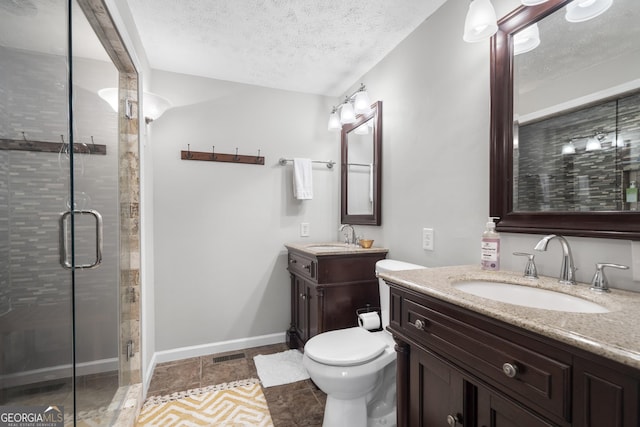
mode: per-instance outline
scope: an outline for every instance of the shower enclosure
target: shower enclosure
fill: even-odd
[[[131,385],[140,382],[139,296],[138,179],[137,75],[102,0],[0,1],[0,407],[56,407],[64,412],[65,425],[113,425]],[[126,117],[122,107],[117,113],[97,94],[104,87],[119,88],[120,104],[129,106]]]

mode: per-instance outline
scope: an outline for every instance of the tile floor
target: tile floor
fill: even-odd
[[[0,405],[7,406],[47,406],[52,405],[63,406],[65,411],[65,425],[72,425],[73,402],[72,382],[70,378],[62,378],[62,379],[16,387],[2,390],[0,397]],[[79,420],[97,413],[104,414],[105,409],[113,402],[114,396],[118,389],[118,375],[117,370],[103,373],[78,377],[76,381],[76,399]],[[100,425],[109,426],[109,420],[105,419]]]
[[[205,356],[158,364],[155,368],[151,381],[147,396],[160,396],[190,389],[250,378],[259,378],[252,358],[259,354],[271,354],[288,350],[287,344],[279,344]],[[275,427],[296,427],[301,426],[320,427],[322,424],[326,395],[309,380],[263,389],[271,415]]]

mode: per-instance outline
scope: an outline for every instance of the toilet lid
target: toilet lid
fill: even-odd
[[[375,358],[383,352],[387,346],[383,340],[362,328],[357,327],[339,330],[322,333],[310,339],[306,344],[304,348],[305,354],[312,359],[320,363],[336,366],[348,366],[361,364],[366,362]]]

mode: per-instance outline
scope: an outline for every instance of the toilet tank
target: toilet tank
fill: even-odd
[[[384,259],[376,262],[376,276],[381,273],[389,273],[397,271],[421,269],[426,268],[426,267],[414,264],[390,259]],[[383,329],[389,325],[389,289],[388,287],[382,278],[378,278],[379,284],[381,311],[381,320]]]

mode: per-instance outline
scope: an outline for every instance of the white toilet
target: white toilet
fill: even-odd
[[[391,335],[386,329],[389,323],[389,289],[383,280],[379,279],[382,331],[372,332],[360,327],[355,327],[322,333],[310,339],[306,344],[304,349],[303,364],[316,385],[328,395],[325,409],[323,427],[349,427],[396,426],[396,360],[395,343]],[[420,269],[425,267],[393,260],[381,260],[376,263],[376,273],[416,269]]]

